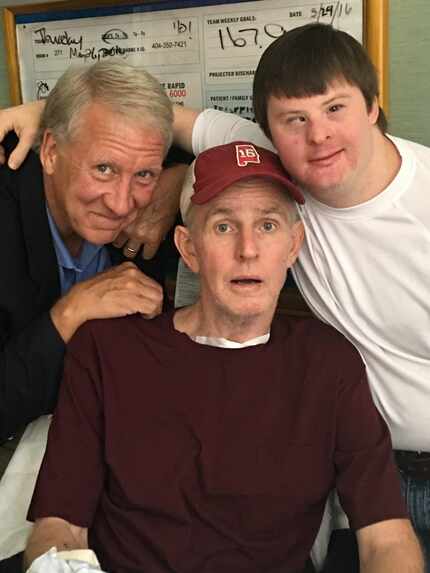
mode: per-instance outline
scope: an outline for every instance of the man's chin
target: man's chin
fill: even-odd
[[[112,243],[116,239],[120,232],[119,230],[104,230],[98,229],[100,230],[93,230],[87,231],[82,234],[82,238],[91,243],[97,245],[104,245]]]
[[[244,305],[232,306],[228,309],[230,316],[235,318],[241,321],[252,321],[260,319],[266,317],[270,317],[270,321],[272,319],[274,310],[271,305],[268,309],[267,305],[253,304],[242,304]]]
[[[320,181],[311,183],[305,187],[306,191],[314,198],[319,201],[323,203],[331,204],[332,200],[336,200],[338,196],[344,192],[345,187],[343,181],[335,180],[320,180]]]

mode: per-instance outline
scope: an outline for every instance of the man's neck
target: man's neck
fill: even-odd
[[[65,245],[72,257],[78,257],[82,247],[83,241],[81,237],[76,234],[69,223],[67,218],[63,211],[59,206],[56,200],[55,191],[53,188],[52,183],[48,177],[44,177],[44,188],[46,200],[50,214]]]
[[[362,199],[355,204],[358,204],[366,202],[380,194],[386,189],[395,178],[399,171],[401,166],[401,158],[397,149],[391,140],[380,132],[379,129],[375,132],[373,146],[373,152],[370,164],[361,187],[356,195]]]
[[[246,317],[230,315],[226,313],[217,313],[207,312],[203,306],[201,300],[192,305],[179,309],[174,316],[174,325],[175,329],[186,334],[191,337],[198,337],[223,338],[235,342],[242,343],[266,334],[270,331],[271,324],[273,316],[273,312],[268,316],[248,316]]]

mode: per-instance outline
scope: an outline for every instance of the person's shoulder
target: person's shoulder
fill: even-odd
[[[276,322],[283,325],[284,329],[292,335],[308,337],[321,337],[329,343],[344,341],[345,337],[332,326],[322,321],[314,316],[281,316],[276,318]]]
[[[77,330],[69,343],[69,348],[71,352],[92,346],[97,348],[98,352],[111,352],[116,346],[126,340],[145,346],[149,345],[157,339],[166,339],[168,333],[170,329],[169,317],[170,313],[164,313],[152,319],[145,319],[140,313],[122,317],[94,319],[86,322]]]
[[[309,360],[318,361],[336,364],[340,366],[348,364],[361,368],[363,364],[362,359],[358,351],[352,343],[340,332],[330,325],[314,317],[282,317],[280,320],[286,336],[288,340],[294,344],[300,351],[301,355],[309,357]]]
[[[258,124],[251,120],[240,116],[236,114],[211,108],[207,108],[201,112],[197,118],[193,134],[193,148],[199,140],[204,140],[210,135],[209,139],[199,151],[210,146],[237,141],[248,141],[277,153],[272,143],[263,132]],[[212,136],[216,136],[216,140],[212,141]]]
[[[82,369],[93,373],[95,377],[104,380],[111,380],[116,379],[120,382],[117,375],[119,365],[127,365],[128,370],[139,367],[143,364],[161,364],[165,366],[173,360],[176,355],[173,336],[169,335],[170,325],[165,314],[150,320],[138,314],[128,316],[115,318],[95,319],[86,322],[77,330],[67,346],[66,354],[68,363],[73,363]]]
[[[427,146],[418,142],[391,135],[388,135],[389,139],[393,142],[396,147],[401,155],[403,155],[402,151],[407,150],[413,153],[419,157],[425,157],[426,161],[428,161],[430,156],[430,147]]]

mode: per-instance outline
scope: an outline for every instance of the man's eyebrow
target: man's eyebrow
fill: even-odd
[[[204,221],[206,223],[211,219],[218,216],[235,217],[237,213],[237,209],[234,209],[226,207],[218,207],[211,211],[206,214]],[[275,204],[262,209],[258,209],[256,210],[260,216],[277,215],[284,215],[284,209],[282,205]]]
[[[330,97],[326,100],[323,100],[321,106],[326,106],[340,99],[350,99],[352,95],[345,93],[340,93]],[[279,115],[288,115],[301,114],[306,112],[306,110],[302,109],[293,109],[289,110],[281,111]]]
[[[336,94],[331,97],[327,100],[324,100],[323,105],[327,105],[339,99],[351,99],[351,95],[350,94],[341,92],[341,93]]]
[[[147,171],[151,172],[155,175],[160,175],[163,170],[163,168],[159,166],[151,165],[153,166],[147,165],[145,166],[140,168],[135,171],[135,173],[138,173],[143,171]]]
[[[260,211],[263,215],[278,214],[282,214],[284,211],[284,206],[278,205],[274,205],[266,208],[260,210]]]
[[[224,216],[230,216],[235,214],[236,212],[237,211],[230,208],[222,207],[218,207],[208,212],[207,211],[204,221],[206,222],[212,218],[219,215]]]

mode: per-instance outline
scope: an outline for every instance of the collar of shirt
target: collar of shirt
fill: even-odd
[[[78,257],[72,257],[63,240],[46,203],[46,208],[50,230],[52,235],[60,274],[60,278],[61,290],[63,295],[76,283],[85,280],[110,267],[111,265],[109,254],[104,245],[96,245],[84,240]]]
[[[234,349],[235,348],[244,348],[250,346],[254,346],[259,344],[263,344],[267,343],[270,337],[270,332],[263,335],[251,339],[241,343],[224,338],[220,337],[190,336],[190,338],[195,342],[201,344],[218,347]]]

